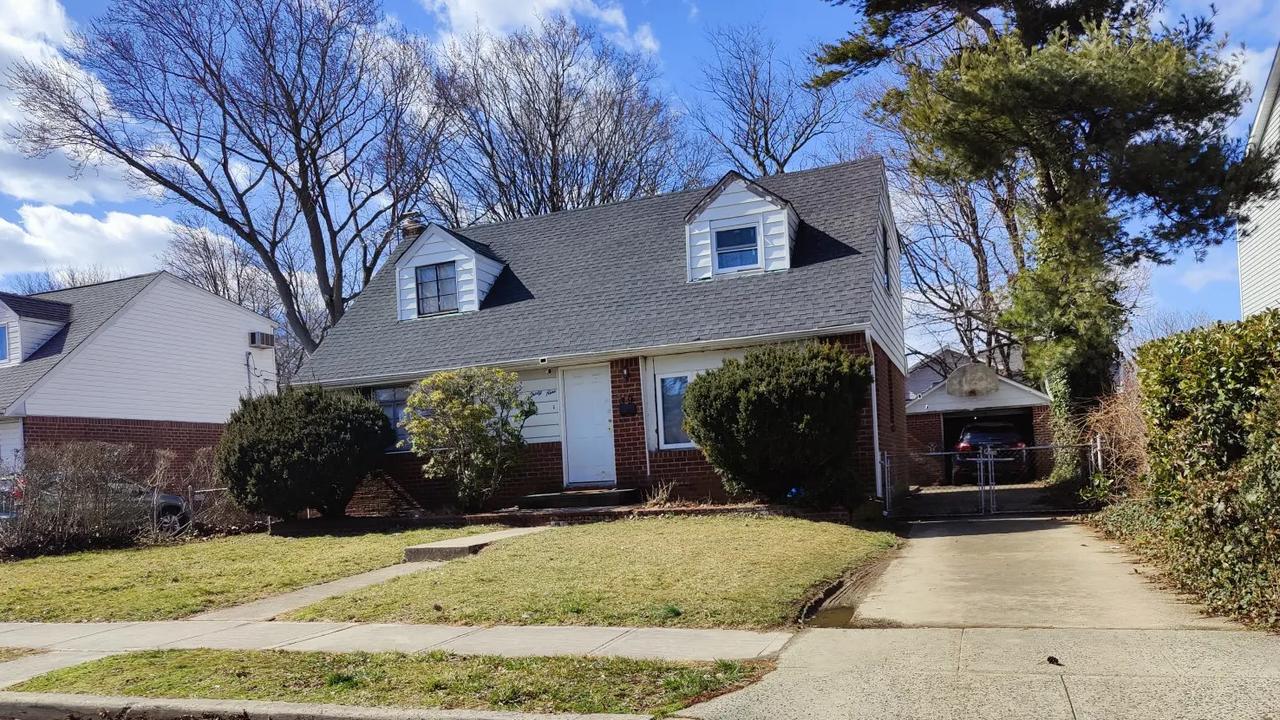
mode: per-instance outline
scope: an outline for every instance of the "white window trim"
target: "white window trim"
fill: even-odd
[[[683,443],[667,443],[665,436],[665,426],[663,414],[662,393],[662,386],[663,380],[673,378],[686,378],[690,383],[702,371],[680,371],[655,375],[654,389],[655,395],[655,413],[658,430],[658,447],[663,450],[692,449],[698,447],[693,442]]]
[[[749,221],[734,219],[713,222],[709,224],[711,253],[712,259],[713,275],[731,275],[746,272],[762,271],[764,267],[764,228],[763,215],[759,214]],[[757,263],[753,265],[722,269],[719,265],[719,254],[717,246],[717,236],[719,232],[745,228],[756,228]]]

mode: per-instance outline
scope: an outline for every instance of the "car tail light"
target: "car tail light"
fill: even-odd
[[[1027,448],[1026,447],[1026,443],[1024,442],[1016,442],[1013,446],[1014,449],[1019,449],[1019,450]]]
[[[960,441],[956,446],[956,451],[968,451],[972,449],[972,446],[966,441]]]

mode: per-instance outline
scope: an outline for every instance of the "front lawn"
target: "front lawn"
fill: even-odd
[[[175,619],[205,611],[234,605],[394,564],[401,560],[405,546],[500,529],[492,526],[475,526],[457,529],[432,529],[359,535],[292,538],[255,534],[145,548],[93,551],[0,564],[0,621],[136,621]]]
[[[500,542],[476,556],[450,563],[436,571],[403,577],[294,611],[290,619],[455,624],[544,624],[764,629],[792,624],[811,595],[853,569],[872,561],[896,543],[892,534],[791,518],[735,516],[646,518],[568,527]]]
[[[539,712],[668,714],[694,702],[750,683],[772,667],[767,661],[702,663],[679,663],[613,658],[548,657],[506,658],[487,656],[465,657],[436,652],[425,654],[256,651],[170,650],[121,655],[57,671],[26,682],[9,690],[166,698],[265,700],[351,705],[449,709],[494,709]]]

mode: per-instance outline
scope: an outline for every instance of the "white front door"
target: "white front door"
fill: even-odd
[[[613,485],[616,481],[613,434],[610,374],[608,365],[566,369],[562,371],[564,395],[563,408],[565,421],[564,456],[566,486],[583,485]]]

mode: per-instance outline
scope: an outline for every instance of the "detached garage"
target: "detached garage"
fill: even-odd
[[[1013,425],[1028,447],[1051,445],[1053,440],[1049,422],[1049,396],[1033,388],[998,375],[990,366],[974,364],[957,368],[946,379],[907,404],[906,409],[910,448],[912,453],[931,453],[956,451],[963,428],[976,423],[1007,423]],[[933,480],[941,483],[940,477]]]

